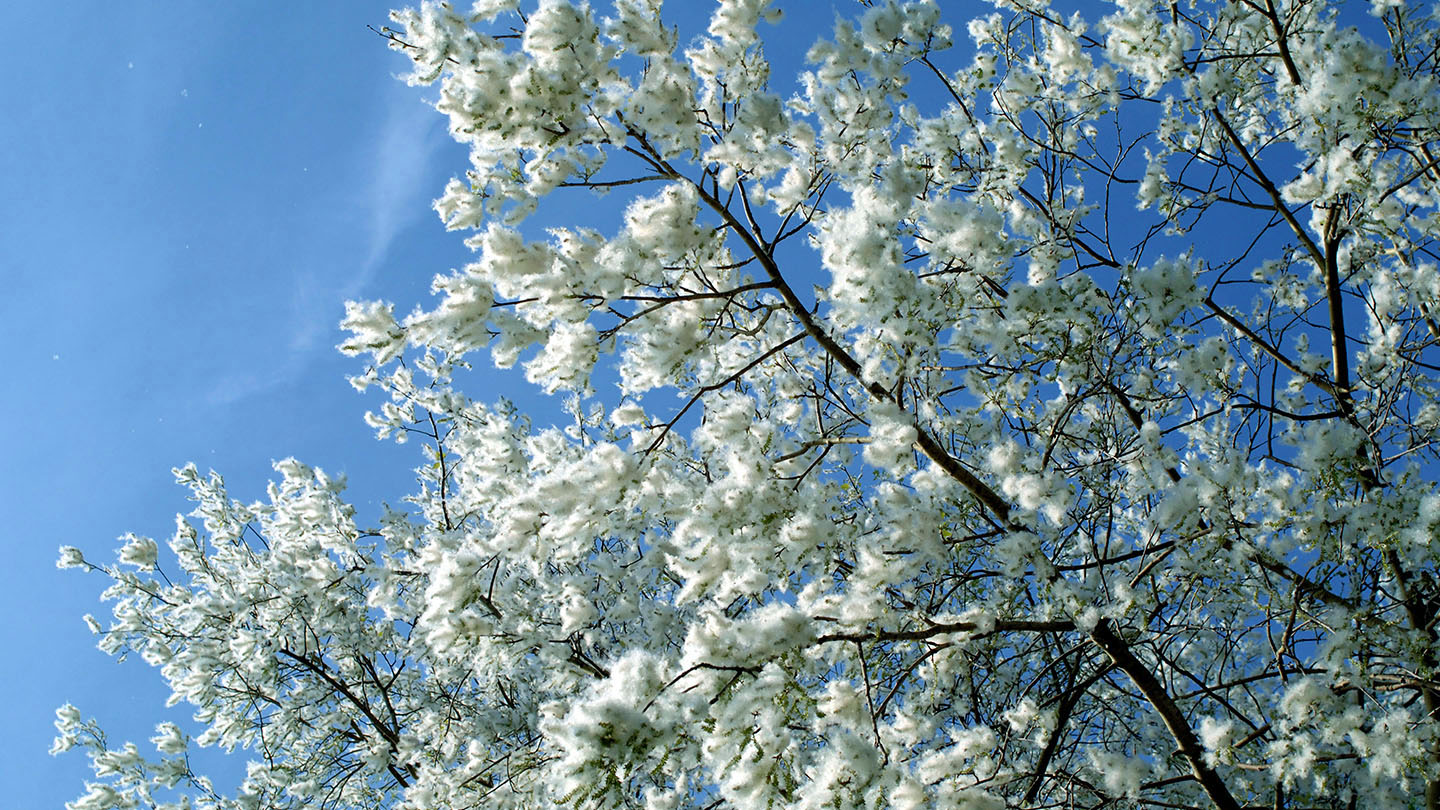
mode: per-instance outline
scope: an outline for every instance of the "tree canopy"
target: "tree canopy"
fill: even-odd
[[[92,622],[103,650],[153,663],[204,732],[162,723],[149,750],[114,745],[73,706],[58,711],[56,749],[88,748],[97,779],[70,808],[605,808],[1440,807],[1440,582],[1437,577],[1440,308],[1440,6],[1315,0],[1125,0],[1075,11],[1028,0],[998,0],[973,19],[951,19],[953,4],[875,2],[813,29],[814,45],[767,37],[782,11],[766,0],[721,0],[701,33],[672,28],[659,0],[480,2],[467,11],[436,3],[397,13],[382,36],[413,62],[412,84],[438,84],[438,106],[471,159],[435,206],[475,251],[473,264],[434,277],[435,302],[399,318],[391,302],[350,303],[343,350],[366,359],[353,383],[384,398],[369,420],[380,435],[423,445],[416,492],[372,526],[360,526],[335,477],[287,459],[264,500],[247,504],[191,465],[176,472],[195,503],[167,546],[133,535],[105,565],[67,547],[60,561],[108,576],[109,623]],[[566,400],[564,427],[537,425],[513,404],[466,396],[474,361],[522,367],[527,381]],[[251,764],[239,790],[227,795],[189,765],[192,745],[242,749]],[[551,200],[580,195],[624,213],[621,224],[532,228]],[[800,75],[773,77],[770,58],[809,45]]]

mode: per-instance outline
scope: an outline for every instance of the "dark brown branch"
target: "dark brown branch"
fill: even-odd
[[[1206,763],[1203,748],[1180,710],[1148,667],[1136,657],[1129,647],[1113,630],[1108,619],[1103,619],[1089,635],[1092,640],[1130,680],[1156,711],[1179,746],[1180,753],[1188,763],[1194,776],[1213,803],[1221,810],[1241,810],[1241,806],[1213,768]]]
[[[343,697],[361,712],[380,736],[390,747],[393,752],[399,738],[397,730],[392,729],[376,716],[367,702],[355,695],[345,683],[332,676],[324,666],[313,661],[306,655],[299,655],[286,648],[281,648],[280,654],[298,663],[304,668],[319,677],[336,692]],[[408,781],[392,765],[391,772],[402,787],[408,786]]]
[[[886,642],[923,640],[950,633],[974,633],[977,638],[1004,632],[1028,632],[1057,633],[1070,632],[1076,629],[1073,621],[1065,620],[1039,621],[1035,620],[998,620],[984,625],[974,622],[936,623],[922,629],[903,631],[878,630],[861,632],[825,634],[816,639],[816,643],[848,642]]]
[[[1021,804],[1028,805],[1035,801],[1043,784],[1049,765],[1058,749],[1058,744],[1073,711],[1085,693],[1111,670],[1111,664],[1101,667],[1094,673],[1079,684],[1074,684],[1069,688],[1057,707],[1057,711],[1055,725],[1037,762],[1033,781],[1021,800]]]

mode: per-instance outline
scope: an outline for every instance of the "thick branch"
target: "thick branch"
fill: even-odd
[[[1329,380],[1307,371],[1266,341],[1256,332],[1216,303],[1213,298],[1207,297],[1204,303],[1214,314],[1285,368],[1310,383],[1339,398],[1341,394],[1337,386]]]
[[[877,382],[864,380],[861,364],[819,325],[784,278],[770,252],[762,247],[747,227],[730,212],[725,204],[707,191],[701,184],[691,181],[701,199],[727,223],[758,259],[787,307],[808,335],[838,364],[878,400],[898,403],[894,395]],[[923,453],[974,496],[1002,524],[1009,525],[1010,507],[1008,502],[955,459],[923,427],[916,423],[917,438],[916,443]],[[676,171],[675,177],[684,177]]]
[[[345,683],[333,677],[323,665],[318,664],[305,655],[299,655],[288,649],[282,649],[278,653],[289,658],[319,677],[360,711],[372,725],[384,740],[392,746],[398,741],[398,734],[374,714],[368,703],[354,694]]]
[[[1213,118],[1219,123],[1227,138],[1243,158],[1255,180],[1272,200],[1274,210],[1281,215],[1303,245],[1318,268],[1323,268],[1325,263],[1323,252],[1284,202],[1278,187],[1270,180],[1218,107],[1213,107],[1209,110]]]
[[[1204,750],[1179,708],[1150,669],[1134,655],[1125,642],[1116,635],[1107,620],[1102,620],[1089,635],[1091,639],[1131,681],[1144,697],[1155,709],[1176,741],[1193,774],[1215,806],[1223,810],[1240,810],[1241,806],[1215,771],[1204,760]]]
[[[922,640],[949,633],[975,633],[982,636],[1002,632],[1067,632],[1075,630],[1074,622],[1067,620],[1039,621],[1023,620],[999,620],[992,623],[962,622],[933,624],[921,629],[906,631],[893,631],[879,630],[849,633],[837,633],[824,635],[817,639],[817,643],[844,642],[877,642]]]
[[[1338,264],[1338,252],[1341,239],[1338,227],[1339,207],[1334,207],[1328,212],[1325,228],[1324,274],[1331,333],[1332,355],[1332,375],[1336,388],[1335,392],[1341,409],[1349,416],[1353,410],[1349,387],[1348,353],[1344,319],[1342,290]]]

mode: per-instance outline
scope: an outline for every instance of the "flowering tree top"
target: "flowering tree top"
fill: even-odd
[[[114,620],[94,625],[103,649],[154,663],[205,730],[196,737],[163,723],[154,756],[112,745],[72,706],[59,710],[57,748],[88,747],[98,779],[71,808],[579,808],[1440,807],[1436,447],[1440,220],[1440,13],[1422,4],[1279,0],[1153,4],[1124,0],[1088,16],[1007,0],[973,20],[949,20],[937,2],[869,3],[809,46],[806,72],[780,84],[767,57],[795,44],[765,40],[782,9],[762,0],[719,1],[703,34],[680,33],[657,0],[620,0],[609,7],[482,0],[466,12],[442,3],[396,13],[384,36],[413,62],[412,83],[440,85],[438,106],[471,159],[435,206],[476,252],[474,263],[435,278],[433,306],[399,319],[391,303],[350,303],[343,351],[368,358],[354,384],[387,396],[370,421],[380,434],[426,445],[411,509],[359,527],[336,479],[288,460],[264,502],[233,500],[218,476],[178,470],[196,503],[167,548],[135,536],[103,567],[66,548],[60,562],[107,574]],[[537,430],[513,405],[466,396],[467,364],[484,357],[568,398],[569,427]],[[529,227],[554,197],[590,195],[625,212],[620,226]],[[237,794],[224,795],[188,765],[193,744],[245,749],[252,765]]]

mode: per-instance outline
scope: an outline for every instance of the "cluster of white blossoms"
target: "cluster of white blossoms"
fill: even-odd
[[[60,564],[104,572],[114,617],[96,628],[102,649],[155,664],[203,731],[160,726],[155,759],[112,745],[72,706],[59,711],[57,749],[88,748],[97,779],[71,808],[668,808],[1440,807],[1440,385],[1440,64],[1440,14],[1423,2],[1125,0],[1068,17],[1041,0],[998,0],[977,19],[948,19],[956,3],[875,1],[824,30],[795,23],[771,0],[719,0],[703,32],[676,26],[695,4],[489,0],[466,10],[438,2],[395,14],[389,44],[414,62],[411,82],[431,85],[471,163],[435,205],[451,228],[468,232],[475,261],[434,279],[435,302],[401,319],[391,303],[351,303],[344,352],[368,358],[354,385],[387,398],[368,419],[379,433],[424,445],[411,505],[359,526],[337,480],[290,460],[263,502],[233,500],[218,476],[179,470],[196,503],[168,546],[131,536],[105,566],[68,547]],[[538,425],[508,402],[475,402],[462,389],[470,362],[484,358],[569,401],[567,426]],[[224,795],[188,765],[190,745],[238,748],[253,762],[239,791]],[[545,219],[551,198],[599,195],[624,215],[618,226]],[[771,56],[809,45],[801,76],[772,77]]]

